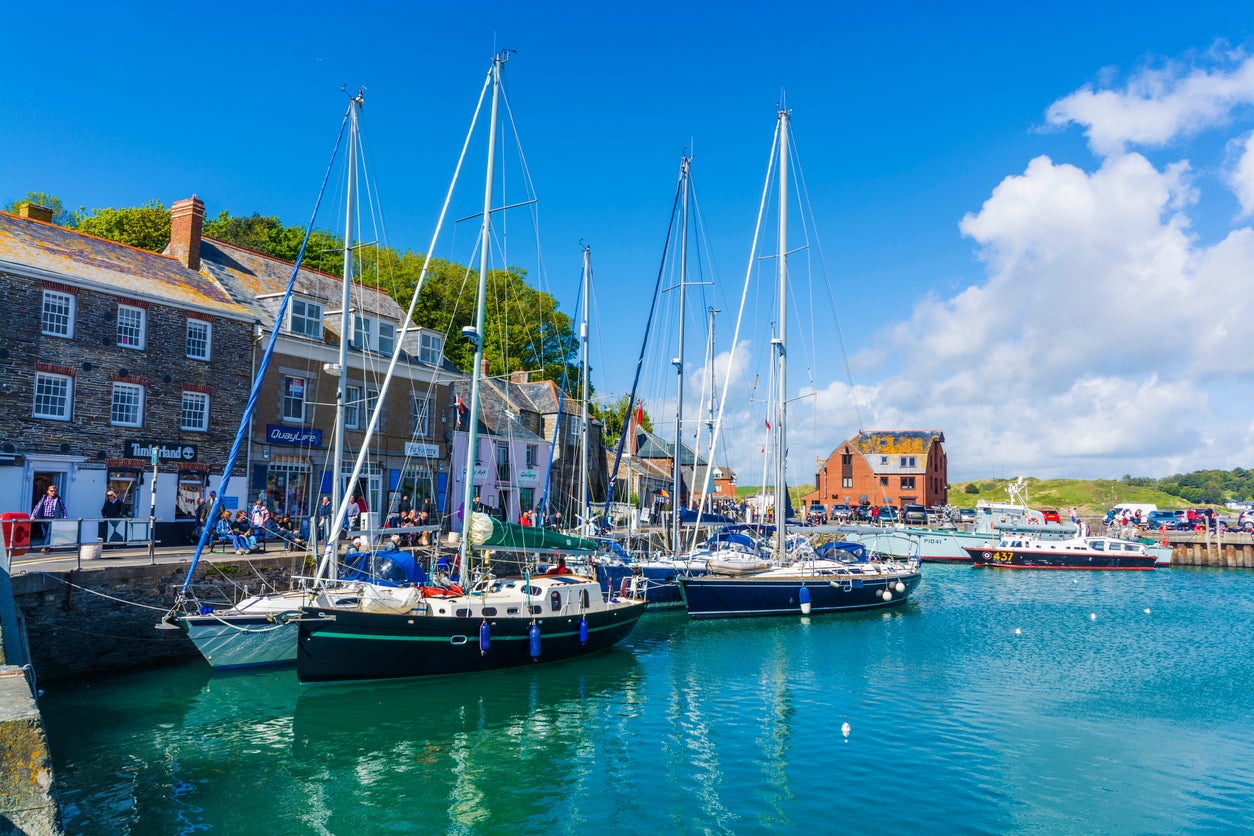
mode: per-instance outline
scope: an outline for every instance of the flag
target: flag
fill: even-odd
[[[769,419],[765,419],[764,418],[765,422],[766,429],[770,430],[771,426],[769,422]]]
[[[462,423],[462,417],[466,410],[465,406],[458,395],[455,394],[455,406],[457,411],[456,418],[456,428],[460,430]]]
[[[644,416],[644,413],[642,403],[638,403],[636,413],[636,423],[638,426],[642,424]]]

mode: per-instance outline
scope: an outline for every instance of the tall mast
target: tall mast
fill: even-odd
[[[707,473],[704,483],[707,487],[702,498],[702,507],[707,508],[712,512],[712,503],[707,503],[708,495],[708,487],[711,482],[708,472],[713,466],[713,448],[712,444],[715,422],[716,400],[714,372],[714,337],[715,315],[721,311],[710,305],[707,310],[709,321],[707,331],[707,366],[710,396],[707,420],[707,426],[711,442],[710,455],[707,461]],[[694,464],[694,483],[695,481],[695,462]]]
[[[580,336],[582,352],[581,373],[581,397],[583,406],[579,503],[580,507],[579,518],[586,525],[589,521],[590,514],[589,479],[589,431],[588,350],[589,295],[591,271],[590,247],[585,245],[583,254],[582,320],[580,328]]]
[[[479,404],[484,348],[483,341],[486,299],[486,290],[491,224],[491,206],[493,186],[496,137],[502,66],[507,60],[507,53],[503,51],[494,56],[491,71],[493,85],[481,232],[481,246],[474,332],[466,334],[475,342],[474,366],[471,374],[472,387],[470,395],[465,469],[463,491],[461,540],[459,547],[463,574],[469,571],[469,537],[473,507],[474,486],[473,482],[477,451]]]
[[[779,215],[778,248],[778,337],[774,340],[777,369],[777,391],[776,395],[777,419],[775,446],[776,459],[775,487],[776,559],[782,562],[785,553],[787,492],[786,481],[786,337],[787,315],[787,218],[788,200],[789,144],[788,135],[789,113],[782,105],[779,114]]]
[[[348,168],[343,257],[343,274],[341,304],[340,340],[338,358],[339,373],[336,397],[335,433],[333,451],[331,498],[333,508],[339,509],[346,490],[342,482],[342,467],[345,443],[345,422],[348,388],[348,348],[352,333],[351,297],[354,217],[357,185],[357,161],[359,142],[359,114],[364,101],[363,92],[350,99],[350,126],[347,162]],[[333,580],[337,577],[336,562],[330,561],[328,569],[329,577]],[[328,542],[336,542],[339,533],[327,530]]]
[[[684,157],[681,161],[682,207],[681,219],[679,296],[678,307],[677,357],[673,361],[677,374],[676,424],[672,479],[672,509],[671,542],[673,552],[678,555],[681,543],[680,539],[682,440],[682,422],[684,386],[685,315],[687,263],[686,258],[688,231],[688,217],[690,186],[690,157]]]

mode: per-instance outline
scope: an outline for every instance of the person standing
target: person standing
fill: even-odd
[[[315,510],[315,525],[318,537],[321,541],[326,542],[328,535],[328,527],[334,512],[330,499],[327,495],[323,494],[318,505]]]
[[[119,519],[125,516],[125,505],[118,497],[115,491],[111,489],[106,491],[106,496],[99,515],[107,521]],[[125,534],[117,523],[103,522],[99,525],[101,538],[108,542],[126,541]]]
[[[68,515],[65,504],[58,494],[58,490],[55,484],[48,486],[44,497],[37,502],[30,515],[34,519],[66,519]],[[51,543],[51,525],[43,522],[41,536],[46,537],[46,542]],[[46,544],[40,551],[45,554],[50,553],[50,547]]]

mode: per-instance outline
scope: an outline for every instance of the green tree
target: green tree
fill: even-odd
[[[5,206],[5,211],[17,214],[22,204],[27,203],[43,206],[52,210],[52,223],[60,226],[71,227],[75,225],[75,215],[65,208],[58,197],[42,192],[28,192],[26,197],[11,202]]]
[[[75,213],[75,226],[83,232],[153,252],[161,252],[170,241],[171,214],[160,201],[152,200],[140,207],[95,209],[88,213],[84,208]]]
[[[236,217],[224,210],[215,219],[207,221],[204,227],[204,235],[255,252],[292,262],[296,261],[305,233],[304,227],[285,227],[277,217],[266,217],[256,213],[247,217]],[[343,274],[343,238],[326,231],[316,229],[311,233],[302,266],[339,276]]]
[[[603,438],[606,446],[616,446],[622,435],[628,414],[628,395],[623,395],[614,401],[595,411],[603,425]],[[651,418],[641,406],[640,411],[644,417],[640,425],[651,432],[652,428]]]

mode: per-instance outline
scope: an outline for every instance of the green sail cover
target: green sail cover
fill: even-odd
[[[474,512],[471,519],[470,542],[473,547],[507,550],[533,551],[594,552],[599,548],[595,541],[547,529],[508,523],[497,520],[485,513]]]

